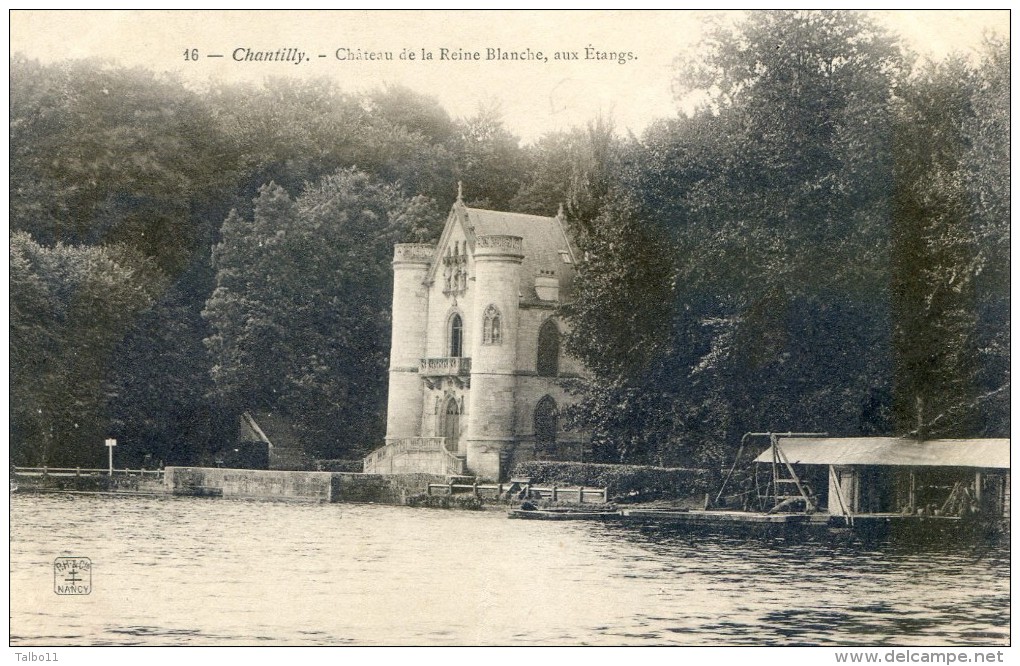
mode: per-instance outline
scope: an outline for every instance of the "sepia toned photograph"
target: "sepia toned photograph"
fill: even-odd
[[[1010,11],[794,10],[694,11],[370,11],[14,10],[9,13],[9,655],[16,661],[70,661],[62,649],[146,647],[165,659],[196,658],[183,647],[502,647],[665,646],[697,649],[706,662],[743,646],[768,663],[1003,663],[1010,654]],[[657,656],[679,664],[689,650]]]

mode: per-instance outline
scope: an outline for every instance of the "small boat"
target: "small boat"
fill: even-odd
[[[515,519],[544,520],[603,520],[620,518],[622,514],[618,511],[581,511],[562,509],[535,509],[513,508],[509,510],[508,517]]]

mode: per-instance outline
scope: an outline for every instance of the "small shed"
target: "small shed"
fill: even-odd
[[[1010,500],[1010,439],[954,439],[920,440],[896,437],[833,438],[829,437],[778,437],[775,441],[785,459],[805,482],[813,485],[815,493],[831,514],[924,513],[954,515],[975,512],[993,516],[1008,516]],[[771,447],[756,458],[756,463],[773,465],[776,459]]]
[[[239,445],[242,451],[258,451],[258,464],[244,466],[277,470],[303,470],[308,468],[301,442],[290,423],[285,419],[277,414],[266,412],[251,413],[246,411],[240,417]]]

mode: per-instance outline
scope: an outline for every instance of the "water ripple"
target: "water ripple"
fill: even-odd
[[[575,522],[508,521],[502,514],[409,509],[389,506],[296,504],[192,498],[115,498],[90,496],[14,495],[11,499],[11,645],[533,645],[1005,645],[1009,643],[1009,545],[908,547],[863,545],[849,540],[792,540],[690,534],[665,527]],[[92,558],[93,593],[79,597],[53,595],[53,558],[65,554]]]

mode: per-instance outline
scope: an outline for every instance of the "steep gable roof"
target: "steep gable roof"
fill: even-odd
[[[521,236],[524,258],[521,271],[521,296],[526,301],[539,301],[535,289],[535,277],[540,271],[551,272],[559,279],[560,300],[569,300],[575,262],[575,252],[569,239],[561,216],[552,217],[496,211],[468,207],[458,200],[453,206],[444,229],[428,279],[433,280],[455,224],[461,224],[468,242],[469,251],[473,254],[477,237],[491,235]]]

